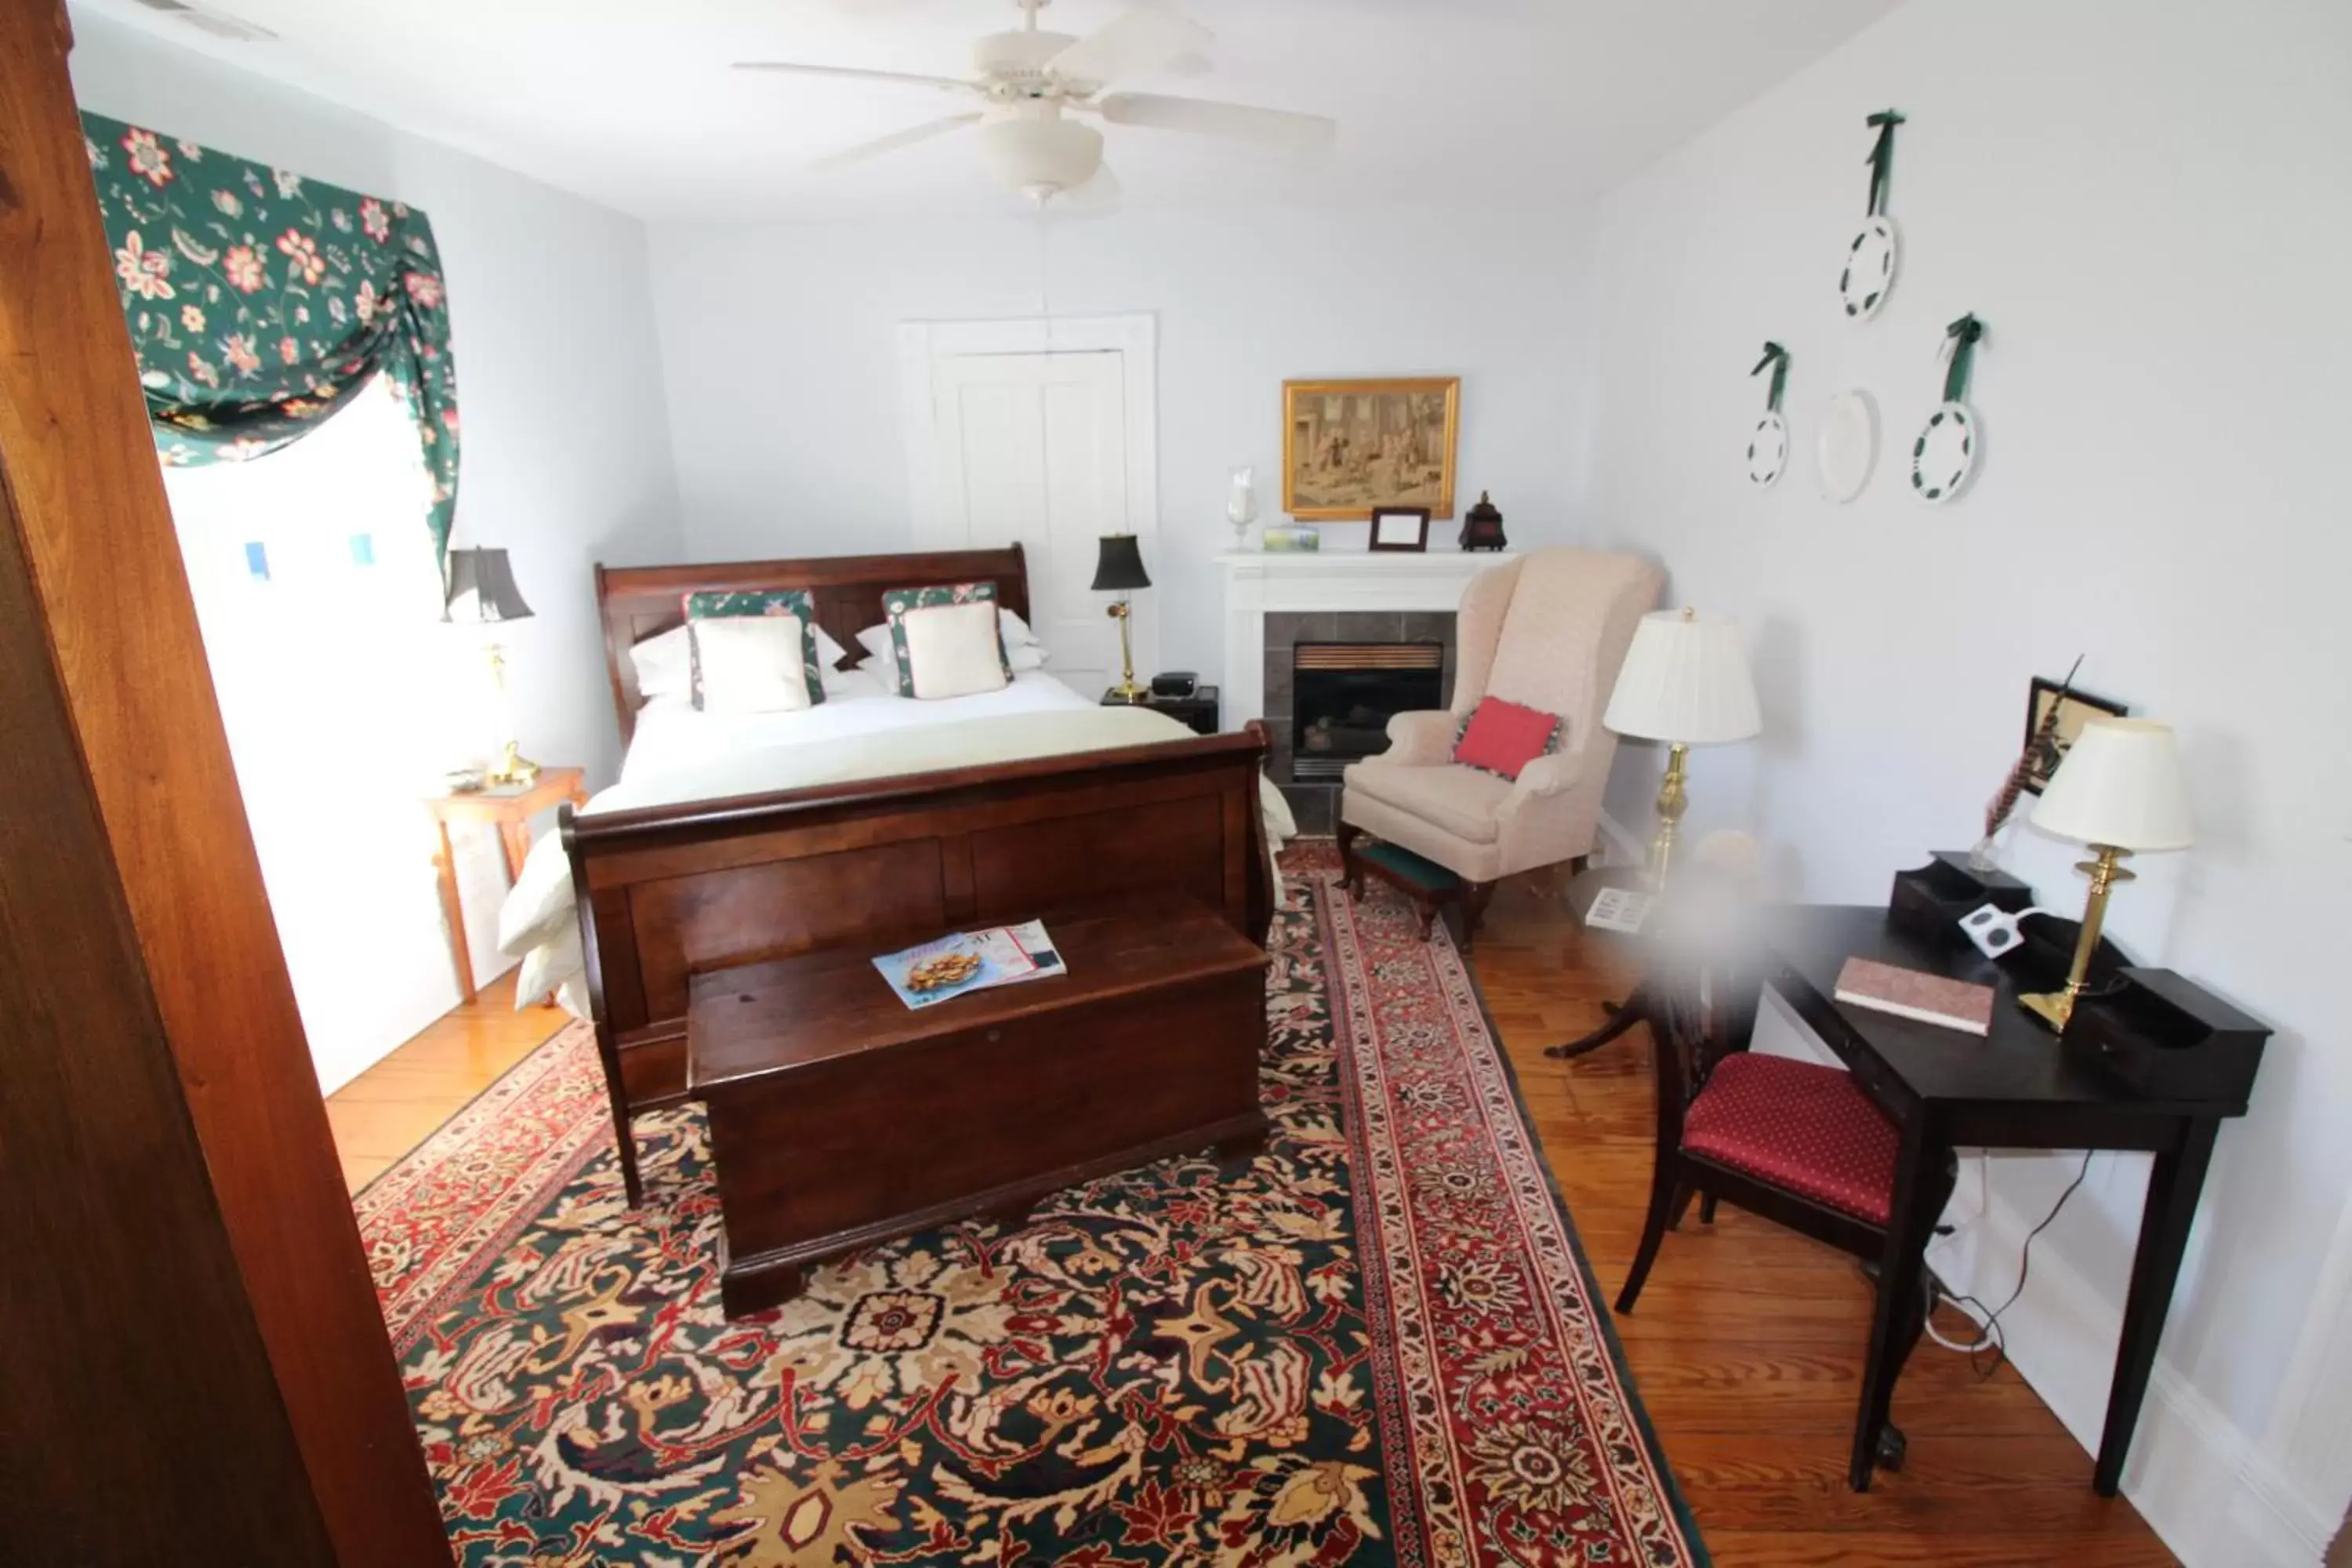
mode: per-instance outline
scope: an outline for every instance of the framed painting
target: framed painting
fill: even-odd
[[[2035,676],[2032,680],[2024,743],[2032,758],[2022,788],[2038,795],[2046,787],[2087,721],[2096,717],[2127,717],[2126,705],[2064,687],[2061,682]],[[2055,704],[2058,708],[2057,721],[2045,739],[2042,727]]]
[[[1367,520],[1380,508],[1424,508],[1440,520],[1453,518],[1460,378],[1427,378],[1284,382],[1284,510],[1300,520]]]

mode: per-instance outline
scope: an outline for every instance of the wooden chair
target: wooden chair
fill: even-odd
[[[1667,1230],[1678,1228],[1694,1195],[1701,1200],[1701,1223],[1712,1224],[1719,1199],[1846,1252],[1874,1268],[1885,1255],[1901,1132],[1845,1071],[1748,1050],[1758,988],[1717,969],[1700,985],[1688,974],[1659,987],[1651,1013],[1658,1112],[1653,1181],[1643,1233],[1615,1310],[1631,1315]],[[1901,1468],[1906,1440],[1891,1421],[1875,1436],[1877,1463],[1890,1471]],[[1896,1372],[1916,1345],[1927,1320],[1924,1296],[1901,1321]],[[1949,1197],[1955,1173],[1948,1168],[1928,1178],[1940,1185],[1929,1197],[1938,1209]]]

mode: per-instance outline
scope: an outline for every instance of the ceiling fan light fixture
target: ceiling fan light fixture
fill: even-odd
[[[977,132],[981,158],[992,177],[1004,187],[1034,195],[1072,190],[1088,181],[1101,166],[1104,138],[1094,128],[1056,115],[1022,115],[988,121]]]

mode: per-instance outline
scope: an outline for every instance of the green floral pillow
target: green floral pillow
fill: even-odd
[[[908,614],[933,607],[997,601],[996,586],[992,581],[905,587],[886,591],[882,603],[888,622],[895,690],[901,697],[912,698],[917,696],[905,623]],[[993,617],[996,649],[1005,681],[1010,681],[1013,670],[1003,640],[1001,616]]]
[[[824,701],[824,695],[814,630],[814,597],[806,591],[776,589],[750,591],[697,591],[683,595],[683,610],[688,620],[754,616],[794,616],[799,619],[808,700],[812,706]],[[690,679],[693,706],[698,710],[705,707],[701,668],[698,650],[693,656]]]

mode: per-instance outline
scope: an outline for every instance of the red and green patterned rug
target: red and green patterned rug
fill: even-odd
[[[1296,902],[1274,930],[1264,1097],[1276,1131],[1247,1176],[1222,1183],[1207,1159],[1171,1161],[1057,1195],[1018,1233],[976,1224],[929,1234],[815,1270],[803,1298],[740,1324],[720,1316],[715,1263],[718,1215],[698,1113],[689,1108],[637,1119],[652,1197],[643,1212],[625,1209],[590,1033],[575,1024],[527,1059],[357,1200],[361,1221],[429,1464],[461,1563],[831,1568],[890,1563],[1262,1567],[1698,1564],[1706,1559],[1637,1402],[1593,1283],[1471,978],[1451,943],[1420,942],[1410,910],[1381,891],[1355,906],[1338,894],[1328,845],[1286,855]]]

